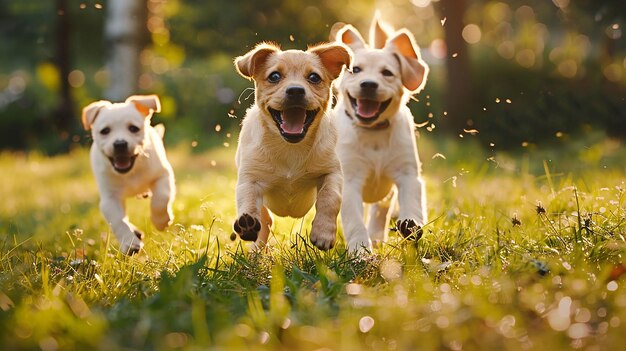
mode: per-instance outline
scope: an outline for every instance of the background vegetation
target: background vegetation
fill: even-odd
[[[355,0],[346,2],[280,0],[228,2],[149,0],[146,4],[146,23],[138,85],[138,92],[157,93],[162,97],[164,110],[157,118],[167,125],[169,144],[193,141],[202,149],[222,144],[225,139],[209,132],[219,124],[224,131],[236,131],[241,116],[250,103],[250,83],[238,76],[232,66],[233,57],[243,54],[260,41],[276,41],[286,48],[305,48],[307,44],[327,40],[331,25],[339,21],[353,24],[366,34],[374,11],[380,10],[383,18],[397,28],[406,27],[413,32],[432,71],[425,91],[410,104],[423,130],[442,136],[463,134],[463,129],[480,131],[476,137],[484,147],[494,142],[498,148],[519,148],[521,143],[544,144],[564,135],[577,133],[590,128],[606,130],[612,135],[622,136],[626,128],[626,46],[624,36],[626,6],[621,0],[517,0],[504,2],[491,0],[391,1]],[[5,54],[0,59],[0,148],[37,149],[50,153],[67,150],[72,143],[88,143],[79,123],[79,110],[88,103],[104,97],[108,82],[107,60],[112,43],[105,41],[103,33],[108,2],[96,0],[72,1],[33,1],[5,0],[0,5],[0,37]]]

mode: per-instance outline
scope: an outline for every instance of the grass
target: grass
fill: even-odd
[[[235,214],[233,147],[197,154],[182,145],[169,151],[177,175],[178,195],[175,205],[176,224],[163,233],[156,232],[149,222],[148,201],[130,198],[128,205],[131,220],[147,233],[145,252],[129,258],[117,253],[115,240],[98,211],[96,185],[89,169],[87,150],[74,150],[70,155],[48,158],[35,154],[0,154],[0,232],[0,349],[81,350],[172,350],[260,350],[264,349],[323,350],[557,349],[570,348],[590,350],[619,349],[626,340],[626,291],[623,286],[626,215],[626,149],[618,142],[593,133],[583,138],[559,139],[551,148],[527,147],[517,155],[480,149],[468,138],[436,142],[430,134],[418,141],[428,184],[429,213],[432,220],[418,244],[403,242],[393,233],[389,242],[369,257],[351,257],[341,246],[327,253],[314,249],[306,240],[312,213],[303,220],[280,219],[275,223],[272,248],[262,254],[250,254],[239,241],[230,241],[230,226]]]

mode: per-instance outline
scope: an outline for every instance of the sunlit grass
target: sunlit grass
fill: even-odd
[[[516,155],[481,150],[468,138],[435,142],[429,133],[418,142],[428,189],[429,216],[432,220],[418,244],[404,242],[392,233],[389,242],[367,257],[351,257],[340,247],[326,254],[315,249],[306,241],[312,214],[303,220],[279,219],[274,227],[271,248],[260,254],[249,254],[241,242],[229,240],[233,217],[235,176],[232,147],[196,154],[181,145],[168,151],[176,172],[178,195],[174,208],[176,221],[165,233],[159,233],[150,225],[147,200],[129,199],[128,208],[131,220],[146,232],[145,252],[130,258],[117,253],[115,239],[98,211],[98,197],[86,150],[74,150],[70,155],[48,158],[33,154],[0,154],[0,231],[0,349],[103,349],[201,349],[212,346],[230,350],[247,349],[348,350],[371,349],[561,349],[567,347],[590,349],[617,349],[626,339],[622,323],[626,323],[626,293],[622,287],[623,259],[625,245],[626,149],[619,143],[596,135],[561,141],[559,145],[542,150],[530,147]]]

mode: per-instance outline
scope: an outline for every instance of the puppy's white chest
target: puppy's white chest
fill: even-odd
[[[373,132],[365,131],[357,138],[357,148],[369,165],[369,167],[373,172],[378,174],[382,173],[390,161],[393,157],[393,151],[390,145],[390,135],[385,131]]]
[[[381,155],[385,154],[388,147],[388,138],[374,138],[371,137],[362,139],[361,144],[362,148],[373,155]]]

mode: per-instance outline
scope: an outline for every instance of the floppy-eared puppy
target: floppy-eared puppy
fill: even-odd
[[[257,246],[263,246],[267,241],[272,220],[269,211],[278,216],[303,217],[315,203],[316,212],[310,234],[310,240],[318,249],[329,250],[335,242],[338,215],[341,204],[342,173],[335,149],[337,133],[328,115],[332,81],[339,76],[344,65],[349,65],[351,56],[342,44],[324,44],[311,47],[306,51],[294,50],[283,51],[275,45],[262,43],[243,56],[236,58],[235,65],[239,73],[255,82],[255,102],[247,111],[243,121],[236,156],[238,175],[236,190],[237,217],[233,226],[234,231],[244,240],[256,242]]]
[[[93,141],[90,152],[91,166],[96,179],[100,194],[100,210],[113,231],[120,245],[120,251],[127,254],[137,253],[143,246],[143,233],[130,222],[125,212],[125,199],[131,196],[151,194],[151,219],[157,230],[163,230],[173,222],[172,205],[175,195],[175,185],[173,169],[167,159],[162,140],[164,129],[163,125],[151,126],[150,121],[152,114],[160,111],[160,102],[157,95],[140,96],[130,96],[124,103],[112,103],[104,100],[91,103],[82,110],[82,122],[85,130],[91,130]]]
[[[412,114],[406,105],[410,97],[421,90],[425,85],[428,67],[421,59],[418,47],[411,33],[405,29],[387,34],[375,17],[370,33],[370,46],[366,43],[358,31],[350,25],[346,25],[337,32],[336,40],[348,46],[353,52],[353,65],[342,76],[338,87],[339,93],[338,102],[332,112],[339,135],[337,150],[344,174],[343,201],[341,211],[341,221],[348,248],[352,251],[371,250],[372,244],[386,240],[391,213],[397,200],[400,212],[395,226],[401,235],[414,238],[421,235],[421,228],[427,221],[424,182],[420,174],[420,163],[415,140],[415,128]],[[364,203],[371,203],[367,228],[364,223]]]

